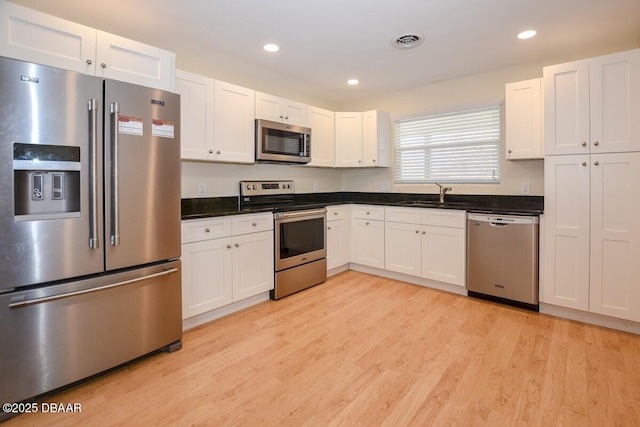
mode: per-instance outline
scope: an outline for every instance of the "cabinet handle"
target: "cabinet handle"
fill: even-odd
[[[508,151],[509,154],[513,152],[512,151],[510,148]]]
[[[370,212],[366,212],[366,215],[370,215]]]
[[[87,59],[86,62],[87,65],[91,65],[92,64],[92,60],[91,59]]]
[[[585,162],[584,160],[582,163],[582,166],[586,166],[587,164],[586,160]]]
[[[331,227],[326,228],[329,230],[331,230]]]
[[[240,246],[239,243],[235,243],[234,245],[236,248]]]
[[[213,154],[213,150],[211,149],[207,152],[209,152],[209,154]]]
[[[423,231],[422,234],[425,235],[426,233],[426,231]]]
[[[226,245],[227,249],[231,249],[231,244],[228,244]]]
[[[600,165],[599,164],[599,161],[595,161],[594,164],[596,166]]]
[[[368,226],[369,224],[369,222],[367,222],[364,224]]]
[[[257,225],[256,221],[255,223],[254,221],[252,224],[253,227],[256,227]]]
[[[222,151],[218,150],[217,149],[216,154],[220,155],[218,154],[221,154],[221,152]]]
[[[598,140],[597,142],[596,140],[594,143],[595,146],[598,146],[599,144]]]
[[[376,159],[372,159],[373,163],[377,162],[376,161]]]
[[[287,116],[284,117],[286,121],[287,120],[290,118]]]
[[[285,117],[281,114],[280,116],[279,114],[279,118],[282,119]]]
[[[418,234],[419,234],[419,230],[416,230],[415,233]]]
[[[338,212],[333,212],[334,215],[338,215]]]
[[[583,147],[586,147],[587,143],[583,141],[581,144]]]
[[[100,66],[103,68],[106,68],[107,66],[107,64],[103,62],[102,62]]]
[[[210,232],[210,228],[207,227],[205,230],[205,232],[209,233]]]

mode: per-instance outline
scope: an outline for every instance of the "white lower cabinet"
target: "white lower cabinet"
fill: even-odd
[[[465,286],[466,245],[465,224],[465,212],[456,210],[404,208],[387,207],[385,214],[386,221],[385,228],[385,269],[391,271],[402,273],[460,286]]]
[[[545,157],[545,214],[543,302],[560,306],[633,321],[640,321],[640,263],[640,223],[637,219],[637,213],[640,208],[640,189],[637,185],[640,180],[640,153],[611,153],[613,154],[551,156]]]
[[[327,233],[326,237],[327,243],[327,271],[348,264],[350,259],[350,231],[347,213],[348,211],[348,206],[344,205],[332,206],[328,207],[327,218]]]
[[[384,207],[363,205],[355,205],[352,207],[351,222],[351,262],[377,268],[384,269],[385,265],[384,254],[385,229],[384,216]]]
[[[183,320],[226,305],[273,289],[274,282],[273,263],[273,221],[272,213],[266,214],[242,215],[231,217],[186,221],[182,223],[182,256]]]

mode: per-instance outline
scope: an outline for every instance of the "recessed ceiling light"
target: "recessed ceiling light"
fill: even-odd
[[[349,79],[347,82],[348,85],[352,85],[353,86],[359,84],[359,80],[355,79]]]
[[[265,45],[264,46],[264,50],[271,53],[279,51],[279,46],[275,44],[267,44]]]
[[[523,39],[521,40],[528,39],[533,37],[538,33],[534,30],[528,30],[520,33],[517,36],[518,39]]]

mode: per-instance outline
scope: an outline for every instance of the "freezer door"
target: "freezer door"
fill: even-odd
[[[180,257],[180,100],[179,95],[126,83],[105,80],[105,177],[106,269],[111,270]]]
[[[0,348],[0,402],[18,402],[52,390],[101,372],[181,340],[182,333],[181,310],[180,261],[109,275],[93,279],[0,295],[0,334],[2,341]]]
[[[66,71],[0,57],[0,273],[0,293],[7,289],[98,273],[104,270],[104,256],[101,238],[103,226],[102,179],[102,121],[99,112],[102,102],[102,79]]]

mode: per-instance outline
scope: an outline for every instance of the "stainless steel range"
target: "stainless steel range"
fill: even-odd
[[[275,255],[274,259],[275,287],[271,294],[272,299],[279,299],[323,282],[327,279],[326,256],[326,208],[321,205],[300,205],[295,203],[294,198],[295,189],[293,181],[240,181],[240,209],[253,208],[269,208],[274,210]]]

